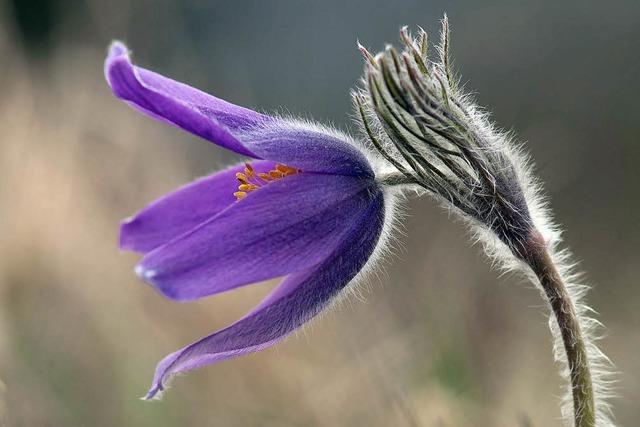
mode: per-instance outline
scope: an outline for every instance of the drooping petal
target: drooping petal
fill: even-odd
[[[223,147],[244,155],[255,157],[237,138],[232,132],[269,120],[269,117],[245,108],[234,105],[193,88],[132,64],[126,46],[115,41],[111,46],[105,65],[105,75],[115,95],[129,103],[136,108],[156,118],[184,129]]]
[[[115,95],[124,100],[137,109],[157,119],[179,127],[225,148],[250,157],[271,160],[312,172],[373,176],[373,172],[363,154],[342,135],[315,125],[267,116],[232,104],[188,86],[132,64],[127,49],[122,43],[114,42],[105,63],[105,75]]]
[[[270,183],[248,194],[246,198],[235,203],[208,221],[146,255],[137,267],[138,274],[167,297],[178,300],[191,300],[245,285],[281,276],[308,268],[322,261],[333,250],[360,212],[368,206],[371,192],[376,188],[374,181],[349,176],[299,173]]]
[[[244,171],[245,165],[241,164],[199,179],[155,201],[146,207],[140,212],[122,223],[120,231],[120,248],[142,253],[148,252],[172,240],[204,222],[223,210],[237,200],[233,194],[238,188],[236,173]],[[250,163],[256,173],[271,171],[275,166],[275,162],[258,160]]]
[[[258,351],[268,347],[283,339],[320,312],[338,295],[363,267],[372,253],[379,238],[384,220],[384,207],[381,192],[375,191],[368,207],[359,216],[351,229],[329,255],[315,268],[289,276],[261,303],[249,314],[234,324],[211,335],[168,356],[158,364],[152,386],[146,397],[150,399],[163,390],[168,379],[176,374],[248,353]]]

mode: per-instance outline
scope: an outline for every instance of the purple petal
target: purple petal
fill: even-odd
[[[233,194],[238,188],[238,183],[235,174],[244,170],[244,163],[210,175],[197,180],[155,201],[133,217],[124,221],[121,226],[120,235],[120,248],[142,253],[146,253],[170,241],[192,229],[209,219],[237,200]],[[254,161],[250,163],[256,172],[265,172],[274,168],[276,163],[269,161]]]
[[[381,232],[384,215],[384,207],[381,192],[375,191],[368,207],[359,216],[351,229],[323,262],[313,269],[289,276],[260,304],[246,316],[234,324],[169,355],[158,364],[152,386],[145,398],[150,399],[163,390],[168,379],[176,374],[248,353],[264,349],[280,341],[323,310],[345,287],[363,267],[373,251]]]
[[[105,65],[105,75],[115,95],[126,101],[139,110],[161,120],[186,130],[223,147],[244,155],[255,157],[237,138],[232,132],[271,119],[254,111],[237,106],[155,73],[132,65],[126,46],[115,41],[111,46]]]
[[[167,297],[178,300],[190,300],[309,268],[325,259],[338,243],[362,210],[367,208],[374,181],[348,176],[299,173],[270,183],[248,195],[213,218],[145,256],[136,269],[141,278],[151,284]]]
[[[374,176],[366,158],[356,147],[347,141],[347,137],[314,125],[271,117],[232,104],[148,70],[132,65],[127,49],[122,43],[114,42],[105,63],[105,75],[115,95],[126,101],[135,108],[157,119],[179,127],[223,147],[247,156],[275,161],[310,172]]]
[[[284,119],[278,119],[264,124],[258,129],[248,132],[243,136],[242,141],[258,157],[268,159],[309,172],[314,172],[361,176],[373,177],[374,174],[367,159],[358,148],[348,141],[348,137],[337,132],[328,130],[321,127],[302,122],[291,121]]]

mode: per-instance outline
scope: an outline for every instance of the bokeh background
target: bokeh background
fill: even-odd
[[[640,286],[639,146],[640,122],[640,3],[636,1],[365,1],[2,0],[0,6],[0,426],[559,426],[560,383],[553,360],[543,303],[529,285],[490,270],[477,247],[471,247],[464,230],[426,198],[409,202],[402,247],[361,301],[355,301],[315,323],[306,333],[273,349],[210,367],[177,379],[162,402],[142,402],[156,362],[166,354],[243,316],[274,284],[256,285],[190,304],[171,303],[137,280],[132,270],[137,257],[117,250],[118,222],[161,194],[237,158],[204,141],[135,113],[109,94],[101,66],[110,39],[127,41],[138,63],[237,103],[268,111],[288,111],[353,129],[348,92],[360,76],[362,63],[355,46],[356,38],[375,51],[396,38],[400,25],[423,26],[434,37],[445,10],[451,19],[456,69],[501,126],[514,130],[533,155],[559,222],[567,227],[566,238],[594,287],[588,298],[607,327],[602,346],[620,371],[614,410],[621,425],[636,426],[640,417]]]

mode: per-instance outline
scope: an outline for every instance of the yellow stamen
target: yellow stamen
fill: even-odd
[[[246,184],[248,183],[248,179],[247,178],[243,173],[237,172],[236,175],[236,179],[237,177],[238,181],[244,184]]]
[[[239,172],[235,174],[239,183],[238,188],[239,191],[233,193],[237,200],[240,200],[246,197],[248,192],[254,191],[269,183],[282,178],[299,173],[301,170],[281,164],[276,164],[275,168],[265,173],[256,173],[252,166],[248,163],[245,163],[244,173]]]

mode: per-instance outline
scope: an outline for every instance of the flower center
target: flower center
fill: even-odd
[[[299,169],[280,164],[276,164],[275,168],[265,173],[256,173],[252,166],[248,163],[245,163],[244,173],[240,172],[236,173],[236,177],[239,183],[237,191],[233,193],[237,200],[243,199],[250,192],[256,190],[270,182],[278,180],[285,177],[299,173]]]

